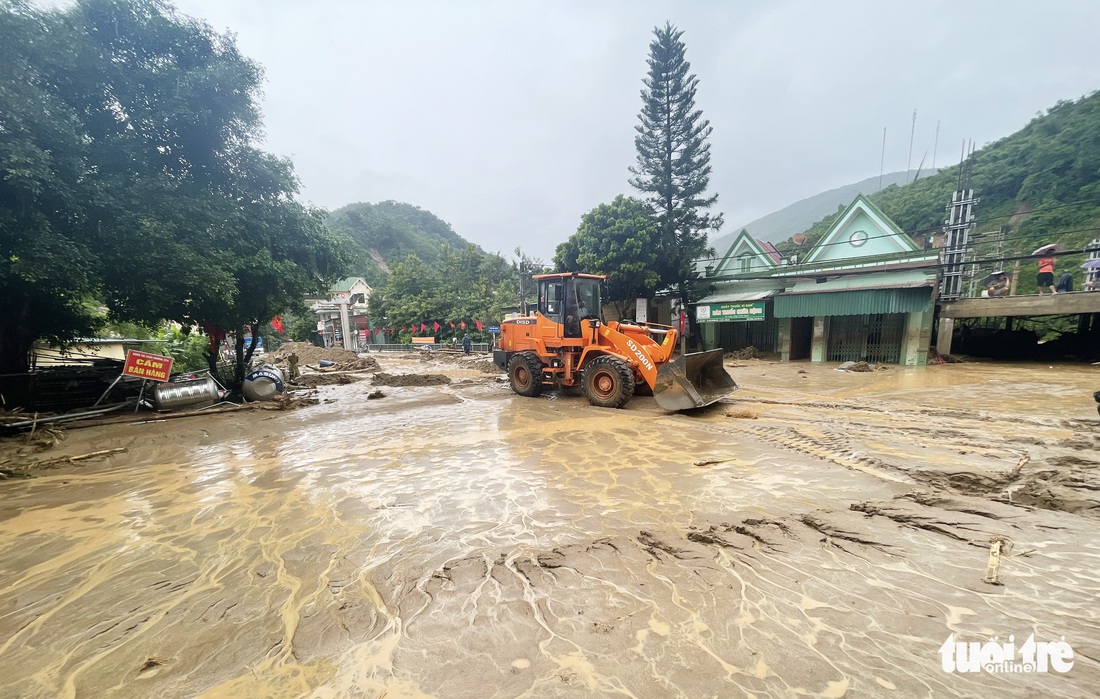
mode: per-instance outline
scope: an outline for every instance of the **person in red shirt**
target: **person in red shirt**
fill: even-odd
[[[1054,284],[1054,258],[1050,256],[1045,256],[1038,259],[1037,291],[1041,296],[1043,292],[1043,287],[1048,287],[1052,295],[1057,293]]]

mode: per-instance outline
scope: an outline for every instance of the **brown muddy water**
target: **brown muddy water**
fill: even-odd
[[[370,381],[320,388],[321,404],[286,413],[237,414],[73,431],[54,452],[74,454],[123,446],[128,452],[0,486],[0,697],[482,697],[1096,696],[1100,678],[1100,430],[1091,392],[1100,389],[1097,367],[969,364],[848,374],[809,364],[727,363],[743,390],[697,414],[667,414],[639,396],[622,412],[592,408],[579,396],[516,397],[485,373],[385,359],[384,370],[447,373],[450,385],[385,389],[386,399],[366,401]],[[952,633],[958,642],[1063,641],[1072,648],[1072,669],[1060,671],[947,673],[939,650]],[[991,540],[1002,542],[997,585],[985,583]]]

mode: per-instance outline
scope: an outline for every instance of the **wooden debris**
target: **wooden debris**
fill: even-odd
[[[1006,537],[998,535],[990,538],[990,547],[988,563],[985,577],[983,578],[983,582],[988,584],[1000,586],[1004,584],[999,581],[999,572],[1000,560],[1002,553],[1007,553],[1011,546],[1010,540]]]

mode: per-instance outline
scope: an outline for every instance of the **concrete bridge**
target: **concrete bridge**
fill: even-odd
[[[1055,294],[1014,296],[983,298],[968,298],[939,303],[939,321],[936,350],[943,354],[950,354],[955,319],[1005,317],[1007,329],[1011,329],[1011,318],[1074,315],[1079,315],[1079,332],[1100,331],[1100,291],[1081,291]]]

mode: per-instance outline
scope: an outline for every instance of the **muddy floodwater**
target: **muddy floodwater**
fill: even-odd
[[[578,395],[517,398],[490,373],[382,357],[384,371],[446,373],[451,384],[385,388],[386,398],[367,401],[371,381],[319,387],[320,404],[286,412],[245,413],[77,430],[44,456],[125,447],[127,451],[0,484],[0,697],[683,697],[1096,696],[1100,690],[1100,425],[1091,393],[1100,389],[1100,366],[963,364],[848,374],[829,366],[727,361],[741,389],[723,403],[693,414],[667,414],[640,396],[624,410],[593,409]],[[1009,663],[969,673],[956,648],[940,653],[950,636],[958,643],[1011,644]],[[1030,637],[1056,649],[1056,664],[1023,667],[1020,651]]]

